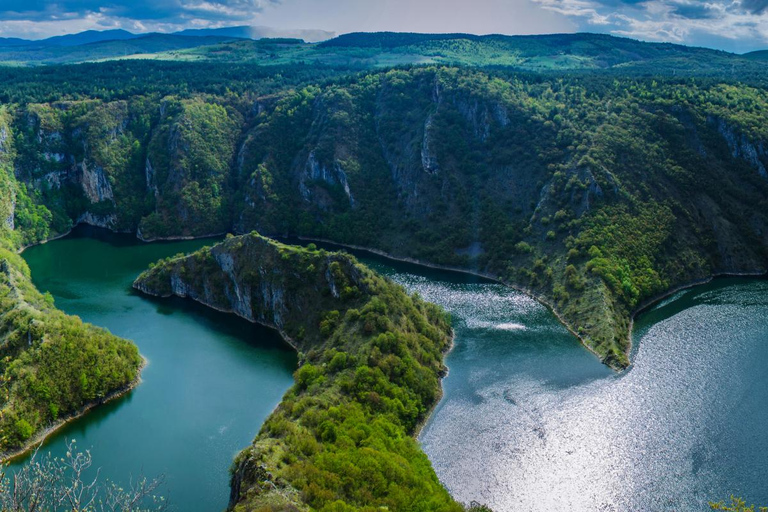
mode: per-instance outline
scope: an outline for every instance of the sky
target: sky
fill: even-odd
[[[768,0],[0,0],[0,37],[18,37],[36,39],[91,29],[100,30],[120,28],[135,32],[171,32],[183,29],[243,25],[266,26],[278,29],[321,29],[339,34],[356,31],[466,32],[473,33],[531,34],[577,32],[600,32],[650,41],[661,41],[716,48],[737,52],[768,48]]]

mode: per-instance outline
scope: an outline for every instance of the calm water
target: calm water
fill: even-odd
[[[453,314],[457,344],[446,360],[451,372],[444,382],[445,396],[419,438],[440,478],[459,501],[483,501],[497,511],[615,511],[708,510],[707,500],[727,499],[731,493],[768,505],[768,281],[725,279],[678,294],[642,316],[635,329],[636,350],[632,369],[619,376],[612,373],[579,345],[542,305],[502,286],[466,277],[386,264],[364,257],[371,264],[426,299],[441,304]]]
[[[128,237],[81,230],[74,236],[28,249],[23,255],[31,267],[33,280],[40,290],[52,293],[59,308],[134,341],[149,362],[140,386],[126,397],[97,409],[56,433],[42,450],[62,454],[65,440],[76,438],[79,449],[91,449],[103,476],[122,483],[141,473],[151,477],[164,473],[167,482],[164,491],[179,512],[223,511],[229,498],[228,470],[235,455],[251,441],[263,422],[291,384],[297,357],[273,331],[252,325],[233,316],[220,314],[181,300],[157,300],[145,298],[131,291],[132,280],[152,261],[181,252],[188,252],[209,244],[212,240],[149,244],[140,244]]]
[[[618,376],[599,363],[539,303],[499,285],[468,276],[431,270],[358,254],[363,261],[452,312],[457,341],[447,360],[451,372],[444,382],[445,396],[419,438],[439,476],[458,500],[485,502],[497,511],[549,511],[706,510],[706,501],[736,494],[758,503],[768,502],[768,281],[727,279],[678,294],[642,316],[635,329],[636,351],[632,369]],[[205,241],[139,245],[125,237],[74,238],[52,242],[24,252],[38,288],[52,292],[60,308],[135,341],[151,362],[138,389],[124,399],[97,410],[53,437],[48,448],[60,452],[65,438],[77,438],[79,446],[93,448],[98,463],[113,480],[140,472],[167,475],[170,498],[180,511],[215,511],[224,508],[228,493],[227,470],[234,455],[248,443],[289,385],[296,358],[272,332],[179,300],[149,300],[130,291],[131,280],[152,260],[205,245]]]

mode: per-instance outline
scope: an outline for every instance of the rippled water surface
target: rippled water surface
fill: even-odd
[[[444,382],[445,395],[419,438],[439,476],[458,500],[484,502],[497,511],[706,511],[706,501],[740,494],[752,502],[768,503],[768,281],[727,279],[680,293],[641,316],[635,329],[634,367],[618,376],[597,361],[538,303],[503,286],[468,276],[431,270],[358,254],[363,261],[453,313],[456,342],[446,361],[451,371]],[[129,475],[166,473],[171,499],[182,512],[221,511],[228,497],[227,470],[234,455],[249,442],[289,384],[296,359],[273,332],[181,301],[156,301],[139,296],[129,289],[133,278],[153,260],[210,243],[204,241],[141,245],[120,236],[97,239],[73,237],[30,249],[24,253],[39,289],[52,292],[60,308],[135,341],[150,360],[143,382],[133,393],[76,421],[53,437],[45,449],[60,454],[65,439],[76,437],[81,448],[92,448],[104,474],[119,481]]]
[[[497,511],[614,511],[708,510],[707,501],[735,494],[768,505],[768,281],[725,279],[678,294],[640,317],[634,333],[636,349],[631,370],[616,376],[579,345],[543,306],[505,287],[467,277],[392,264],[363,256],[369,263],[422,296],[447,308],[454,316],[456,343],[446,362],[451,370],[444,382],[445,396],[419,438],[441,479],[459,501],[481,501]]]
[[[33,280],[40,290],[51,292],[59,308],[135,342],[149,363],[142,376],[143,381],[130,395],[98,408],[62,429],[48,441],[42,451],[62,455],[66,439],[76,439],[79,450],[92,449],[95,464],[101,468],[101,474],[123,485],[141,473],[151,477],[164,474],[167,482],[162,491],[179,512],[219,512],[226,507],[229,495],[229,468],[235,455],[251,441],[265,419],[291,384],[297,358],[273,330],[257,327],[231,315],[221,314],[187,301],[149,299],[131,290],[132,281],[151,261],[212,244],[215,240],[143,244],[127,236],[110,235],[100,231],[80,230],[73,236],[28,249],[23,254],[32,270]]]

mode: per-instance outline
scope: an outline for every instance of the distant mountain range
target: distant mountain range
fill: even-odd
[[[335,33],[319,30],[280,30],[266,27],[237,26],[212,29],[190,29],[170,34],[156,33],[135,34],[121,29],[101,31],[90,30],[78,33],[52,37],[40,40],[29,40],[17,38],[0,38],[0,63],[8,65],[40,65],[67,64],[121,58],[129,56],[141,56],[149,58],[153,54],[214,45],[228,42],[258,40],[266,38],[292,39],[302,43],[323,41],[334,37]]]
[[[696,76],[729,73],[765,74],[768,50],[739,55],[717,50],[665,43],[650,43],[602,34],[578,33],[523,36],[455,34],[379,33],[352,33],[333,38],[333,33],[317,30],[278,30],[267,27],[238,26],[212,29],[190,29],[170,34],[134,34],[124,30],[89,31],[34,41],[12,38],[0,39],[0,63],[7,65],[52,65],[132,58],[174,61],[241,63],[264,65],[310,64],[362,69],[427,64],[517,68],[534,71],[577,70],[616,70],[626,73],[653,73]]]
[[[167,36],[214,37],[249,39],[276,38],[288,38],[301,39],[308,42],[316,42],[328,40],[334,37],[335,33],[322,30],[307,29],[283,30],[260,26],[237,26],[231,27],[204,29],[188,29],[170,34],[152,33],[142,33],[136,34],[125,30],[119,29],[101,31],[91,30],[73,34],[62,35],[39,40],[32,40],[17,38],[0,38],[0,48],[11,47],[25,47],[37,49],[52,47],[69,47],[108,41],[120,41],[143,38],[160,35]]]
[[[317,29],[307,29],[285,30],[262,26],[238,26],[213,29],[188,29],[176,33],[176,35],[193,36],[217,36],[259,40],[259,39],[270,38],[299,39],[311,43],[325,41],[335,37],[336,33]]]

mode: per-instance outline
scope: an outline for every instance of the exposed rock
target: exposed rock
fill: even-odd
[[[115,214],[105,215],[104,216],[96,215],[90,212],[86,212],[77,217],[75,224],[84,224],[109,229],[113,229],[117,222],[117,218]]]
[[[66,159],[66,155],[64,153],[56,152],[44,152],[43,157],[49,162],[63,163]]]
[[[15,230],[15,220],[16,198],[16,194],[15,190],[10,190],[10,197],[7,203],[8,209],[4,223],[5,227],[11,230]]]
[[[768,150],[763,142],[753,142],[744,134],[739,132],[727,123],[724,119],[710,116],[707,120],[710,124],[715,124],[719,133],[723,136],[727,143],[733,157],[742,159],[748,162],[752,167],[756,168],[761,177],[768,178],[768,170],[766,170],[766,164],[768,161]]]
[[[145,180],[147,189],[153,192],[153,193],[156,198],[159,196],[159,192],[158,187],[156,181],[156,173],[154,168],[149,157],[147,157],[145,163]]]
[[[67,176],[67,172],[58,171],[54,171],[44,175],[42,179],[37,182],[38,185],[45,182],[48,187],[52,189],[57,189],[61,188],[62,184],[62,176],[66,180]]]
[[[436,153],[434,152],[431,132],[434,119],[434,114],[430,114],[427,118],[424,125],[424,130],[421,151],[421,161],[423,170],[429,174],[433,175],[438,173],[440,169]]]
[[[7,126],[3,125],[0,128],[0,154],[7,154],[9,149],[8,139],[9,135]]]
[[[331,187],[338,186],[342,188],[349,201],[350,206],[355,206],[355,201],[350,189],[347,176],[343,169],[338,161],[334,162],[330,167],[319,162],[316,157],[316,150],[310,152],[300,178],[299,189],[302,197],[308,202],[313,202],[314,197],[314,193],[312,185],[315,183],[323,183]]]
[[[76,165],[75,177],[86,196],[92,203],[96,203],[107,200],[113,200],[114,196],[111,184],[103,168],[96,164],[89,164],[87,160]]]
[[[177,296],[192,299],[219,310],[233,313],[247,320],[278,329],[290,340],[296,335],[298,326],[307,325],[316,326],[320,320],[317,316],[321,310],[334,309],[334,302],[343,299],[350,289],[367,290],[362,273],[350,257],[338,253],[286,251],[283,245],[254,233],[240,237],[227,239],[222,243],[189,256],[177,258],[144,273],[134,282],[134,287],[147,294],[159,296]],[[313,341],[308,334],[307,338],[296,340],[299,345]]]

